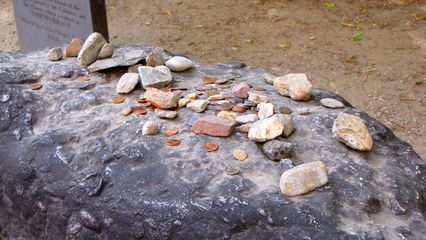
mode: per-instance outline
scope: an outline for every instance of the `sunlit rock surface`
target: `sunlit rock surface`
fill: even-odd
[[[283,106],[292,109],[295,131],[288,137],[277,137],[294,145],[291,159],[294,165],[315,161],[324,161],[328,170],[328,184],[309,193],[296,197],[285,197],[279,189],[280,175],[291,167],[288,160],[273,162],[262,152],[262,144],[249,140],[246,133],[236,131],[229,137],[215,137],[192,133],[191,128],[200,116],[215,115],[223,109],[211,104],[204,113],[196,113],[184,107],[180,110],[177,118],[170,120],[157,118],[152,110],[142,116],[135,114],[123,116],[122,111],[128,106],[137,104],[135,100],[145,91],[139,86],[128,95],[122,104],[111,104],[119,77],[127,71],[127,67],[88,74],[75,57],[52,63],[46,59],[47,51],[29,53],[0,53],[0,238],[5,239],[420,239],[426,235],[425,211],[426,185],[426,165],[408,144],[398,138],[386,127],[360,110],[351,108],[349,103],[335,94],[313,88],[310,101],[297,102],[280,94],[263,80],[264,70],[250,67],[234,62],[215,65],[206,65],[195,62],[193,68],[181,73],[173,73],[173,87],[182,89],[182,96],[195,91],[195,87],[204,86],[202,75],[230,78],[231,82],[247,81],[250,85],[263,87],[266,91],[256,93],[264,96],[279,109]],[[332,126],[339,111],[358,115],[365,120],[374,142],[372,151],[360,153],[333,139]],[[153,47],[124,47],[115,50],[115,66],[125,65],[121,56],[139,50],[142,64]],[[340,109],[331,109],[321,106],[320,100],[327,97],[342,101],[347,107]],[[167,137],[163,133],[170,128],[179,128],[179,133],[173,137],[182,141],[179,146],[166,146]],[[142,127],[148,121],[154,121],[160,125],[160,134],[143,136]],[[232,155],[235,148],[244,150],[248,156],[244,161],[235,160]],[[219,145],[218,151],[209,153],[202,146],[211,140]],[[30,84],[36,82],[43,84],[42,89],[31,91]],[[228,168],[238,169],[240,174],[232,176],[225,173]],[[171,58],[171,53],[155,48],[167,60]],[[232,96],[232,90],[219,88],[220,94]],[[66,69],[72,76],[62,74],[54,69]],[[207,99],[204,92],[199,98]]]

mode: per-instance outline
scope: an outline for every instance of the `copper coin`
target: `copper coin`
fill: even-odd
[[[289,108],[284,106],[279,108],[280,113],[285,114],[291,114],[292,112],[293,111]]]
[[[166,144],[170,146],[176,146],[180,144],[181,142],[180,140],[176,139],[171,139],[167,141]]]
[[[237,175],[241,172],[240,171],[238,168],[234,167],[227,167],[225,169],[225,173],[228,175],[234,176],[232,175]]]
[[[135,100],[139,103],[144,103],[147,101],[143,98],[138,98]]]
[[[229,79],[220,79],[216,81],[215,84],[224,84],[229,82]]]
[[[226,111],[233,109],[234,105],[235,104],[229,103],[223,103],[225,104],[221,104],[221,108]]]
[[[213,84],[215,83],[217,79],[215,77],[211,76],[204,76],[203,78],[203,82],[206,84]]]
[[[241,105],[239,104],[236,105],[231,109],[236,112],[243,113],[247,111],[247,109]]]
[[[136,106],[132,107],[133,111],[134,112],[137,114],[141,115],[145,115],[147,112],[147,110],[141,106]]]
[[[231,87],[231,85],[229,84],[225,84],[221,85],[217,85],[218,88],[223,89],[227,89]]]
[[[214,89],[208,89],[210,90],[206,90],[207,95],[210,96],[218,95],[218,91]]]
[[[151,105],[151,103],[149,102],[145,102],[142,104],[146,107],[152,106]]]
[[[246,152],[243,150],[239,149],[235,149],[233,152],[233,155],[236,160],[243,161],[248,157]]]
[[[125,98],[124,97],[120,95],[117,95],[112,98],[112,103],[117,104],[123,103],[125,100]]]
[[[209,142],[204,145],[204,149],[208,152],[213,152],[218,150],[218,145],[216,143],[212,142]]]
[[[33,83],[35,84],[31,84],[31,89],[34,90],[38,90],[42,88],[44,86],[40,83]]]
[[[212,89],[211,87],[196,87],[195,90],[200,91],[206,91]]]
[[[166,136],[169,137],[176,135],[178,133],[178,129],[176,128],[170,128],[172,129],[168,129],[165,133]]]

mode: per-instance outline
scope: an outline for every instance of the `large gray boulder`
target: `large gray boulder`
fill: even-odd
[[[281,174],[292,167],[288,160],[270,161],[262,151],[262,144],[249,140],[246,133],[237,132],[226,138],[191,133],[191,127],[200,116],[214,115],[221,110],[219,105],[212,105],[203,113],[195,113],[185,108],[180,109],[178,117],[172,120],[158,119],[151,110],[145,115],[132,114],[126,117],[120,113],[143,93],[143,89],[134,89],[122,104],[111,104],[119,76],[126,70],[120,68],[102,73],[91,73],[86,77],[87,72],[74,58],[52,63],[45,58],[47,51],[24,53],[0,52],[0,239],[422,239],[426,234],[426,165],[409,144],[399,139],[385,126],[362,111],[354,108],[338,95],[314,88],[309,101],[297,102],[278,93],[273,86],[261,81],[264,70],[233,62],[214,66],[194,63],[195,69],[175,74],[174,88],[182,90],[182,97],[204,85],[201,79],[204,74],[233,80],[243,79],[252,85],[262,85],[267,90],[261,93],[278,109],[282,106],[291,107],[295,130],[289,137],[278,136],[277,140],[284,140],[295,145],[291,159],[294,165],[322,160],[328,168],[328,183],[312,192],[296,197],[286,197],[281,193],[279,185]],[[335,140],[332,131],[333,123],[340,111],[358,115],[365,121],[374,142],[373,150],[366,152],[358,152]],[[160,127],[160,134],[143,137],[142,128],[147,121],[157,122]],[[179,133],[173,137],[181,141],[179,146],[167,146],[164,131],[171,128],[179,128]],[[324,108],[320,103],[321,98],[334,98],[344,103],[346,107],[341,109]],[[143,51],[145,56],[156,49],[149,47],[118,48],[114,55],[118,57],[133,51]],[[53,64],[65,65],[73,71],[73,76],[66,78],[49,70]],[[235,148],[244,150],[249,157],[243,161],[234,160],[232,154]],[[206,152],[203,147],[206,142],[215,142],[220,146],[216,152]],[[36,82],[44,85],[40,90],[31,90],[30,84]],[[231,88],[219,89],[221,95],[232,96]],[[309,115],[297,114],[309,107]],[[173,56],[162,50],[165,60]],[[237,175],[229,175],[229,168],[236,170]],[[208,98],[204,92],[199,98]],[[255,113],[250,109],[246,114]]]

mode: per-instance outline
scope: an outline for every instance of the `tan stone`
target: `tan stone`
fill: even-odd
[[[364,121],[360,117],[353,115],[345,113],[339,113],[338,117],[334,122],[334,124],[332,128],[333,136],[337,141],[341,142],[350,147],[357,150],[364,151],[368,151],[372,149],[373,145],[373,141]]]
[[[312,85],[308,80],[306,74],[301,73],[299,74],[288,74],[284,76],[276,78],[274,81],[274,86],[279,93],[284,96],[288,96],[295,100],[309,100],[311,95]]]
[[[179,100],[178,105],[180,108],[185,107],[191,100],[188,98],[183,98]]]
[[[268,98],[267,97],[254,92],[250,92],[248,93],[249,97],[248,95],[248,100],[257,104],[261,103],[262,102],[266,102],[264,103],[268,102]]]
[[[191,93],[187,95],[187,98],[191,100],[196,100],[197,98],[197,93]]]
[[[187,104],[187,108],[188,108],[193,111],[199,113],[203,112],[207,107],[208,103],[208,101],[204,100],[195,100]]]
[[[102,59],[111,58],[113,56],[114,52],[114,46],[110,43],[106,43],[101,49],[97,57],[98,60]]]
[[[283,194],[287,196],[296,196],[301,195],[307,193],[328,183],[328,171],[326,165],[321,161],[314,161],[316,162],[305,163],[288,170],[283,173],[280,180],[280,188]]]
[[[222,111],[220,112],[219,112],[217,116],[219,117],[223,117],[222,118],[230,120],[235,121],[235,119],[237,116],[237,114],[233,112],[226,111]]]
[[[147,89],[144,95],[144,98],[149,102],[156,107],[163,109],[167,109],[177,107],[179,99],[179,96],[178,96],[172,92],[166,92],[159,90],[155,88],[147,88]]]
[[[82,42],[81,42],[80,38],[73,38],[70,43],[65,47],[64,52],[64,56],[67,57],[77,57],[80,51],[82,46]]]
[[[48,56],[48,60],[51,61],[58,61],[62,59],[63,57],[63,52],[61,48],[57,47],[58,48],[54,48],[50,50],[49,49]]]
[[[263,75],[265,82],[267,82],[269,84],[273,85],[275,80],[277,77],[278,76],[271,74],[267,73]]]
[[[265,141],[273,139],[281,135],[282,135],[284,128],[284,122],[282,118],[276,115],[273,116],[269,118],[260,120],[252,124],[248,135],[249,139],[259,142],[265,142]]]
[[[176,118],[178,113],[177,111],[173,111],[160,109],[156,108],[154,114],[155,112],[155,116],[159,117],[159,118],[172,119]]]
[[[274,113],[274,105],[271,103],[266,103],[260,102],[257,107],[258,111],[258,115],[259,119],[264,119],[269,117],[273,115]]]
[[[97,59],[99,53],[104,45],[107,43],[104,37],[99,33],[94,32],[90,35],[85,42],[82,47],[78,55],[78,60],[80,64],[85,66],[94,63]]]
[[[135,87],[139,81],[139,74],[137,73],[125,73],[120,79],[118,83],[117,82],[116,91],[118,93],[128,93],[132,91]]]

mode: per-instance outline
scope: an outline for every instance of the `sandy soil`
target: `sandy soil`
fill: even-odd
[[[426,160],[426,1],[400,0],[386,1],[348,0],[334,1],[335,6],[329,9],[325,6],[326,1],[254,0],[226,0],[204,1],[174,0],[107,0],[109,26],[112,42],[117,45],[128,44],[143,44],[161,46],[174,52],[187,55],[195,60],[212,63],[235,59],[241,60],[250,65],[266,68],[280,74],[303,72],[307,73],[311,81],[318,87],[338,92],[357,107],[363,109],[392,129],[398,136],[412,144],[421,157]],[[11,0],[0,0],[0,50],[18,50]],[[363,32],[363,38],[359,43],[352,40],[357,31]]]

